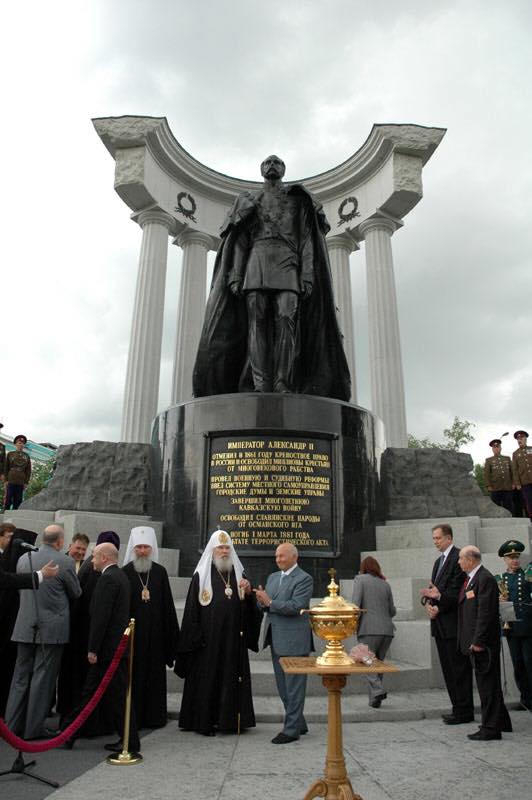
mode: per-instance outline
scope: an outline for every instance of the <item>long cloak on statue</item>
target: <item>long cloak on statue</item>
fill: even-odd
[[[224,582],[213,564],[211,568],[212,598],[208,605],[201,605],[198,598],[200,581],[197,571],[193,576],[187,597],[182,624],[175,670],[185,681],[178,726],[186,730],[207,734],[215,729],[232,732],[256,726],[252,698],[248,648],[258,653],[258,641],[261,619],[253,592],[240,600],[234,569],[230,574],[231,597],[226,596]]]
[[[137,724],[138,728],[158,728],[167,724],[167,694],[166,667],[173,667],[176,654],[179,635],[179,626],[166,568],[153,561],[149,573],[137,573],[132,562],[122,568],[131,584],[131,597],[130,616],[135,619],[135,635],[132,692]],[[150,599],[146,602],[141,599],[142,587],[147,583]]]
[[[228,289],[227,278],[232,267],[235,242],[245,227],[253,223],[257,205],[262,193],[245,192],[237,197],[221,230],[222,242],[217,254],[209,298],[206,307],[205,318],[193,374],[193,392],[196,397],[227,393],[254,391],[247,351],[248,330],[245,297],[237,297]],[[329,260],[325,237],[330,228],[322,207],[301,184],[292,184],[287,191],[300,197],[305,213],[300,215],[301,220],[299,236],[300,248],[306,236],[312,238],[314,257],[314,281],[312,295],[307,299],[300,298],[297,329],[296,361],[294,367],[294,392],[338,399],[348,401],[351,395],[350,376],[337,319]]]

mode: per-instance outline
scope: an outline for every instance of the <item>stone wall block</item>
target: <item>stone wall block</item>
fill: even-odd
[[[148,444],[137,444],[95,441],[91,443],[77,443],[59,448],[56,469],[48,485],[37,495],[24,503],[22,507],[28,509],[55,511],[62,508],[74,510],[110,513],[148,515],[156,500],[152,476],[152,446]]]

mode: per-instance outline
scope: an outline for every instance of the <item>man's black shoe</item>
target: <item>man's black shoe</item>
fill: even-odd
[[[449,725],[456,725],[469,723],[474,721],[474,716],[462,717],[457,717],[452,715],[450,716],[443,717],[443,723]]]
[[[104,745],[104,749],[108,751],[115,752],[121,752],[123,748],[123,742],[120,740],[117,741],[112,743],[108,743]]]
[[[271,740],[272,743],[277,744],[283,744],[292,742],[297,741],[298,737],[294,737],[287,735],[281,732]]]
[[[490,732],[483,729],[479,729],[478,731],[472,734],[467,735],[469,740],[476,741],[501,740],[501,733],[496,731]]]

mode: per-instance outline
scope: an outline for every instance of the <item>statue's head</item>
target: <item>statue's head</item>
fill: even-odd
[[[261,163],[261,173],[264,178],[275,179],[275,178],[279,179],[284,176],[286,167],[282,159],[275,155],[270,155]]]

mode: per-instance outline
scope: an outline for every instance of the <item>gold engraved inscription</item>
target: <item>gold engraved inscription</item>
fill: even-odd
[[[210,458],[209,485],[210,496],[216,498],[218,506],[224,510],[218,516],[219,524],[232,532],[232,539],[235,546],[270,547],[286,541],[305,549],[327,548],[330,543],[323,533],[330,534],[332,494],[330,442],[326,440],[307,441],[291,438],[266,437],[257,439],[237,438],[224,441],[223,449],[212,453]]]

